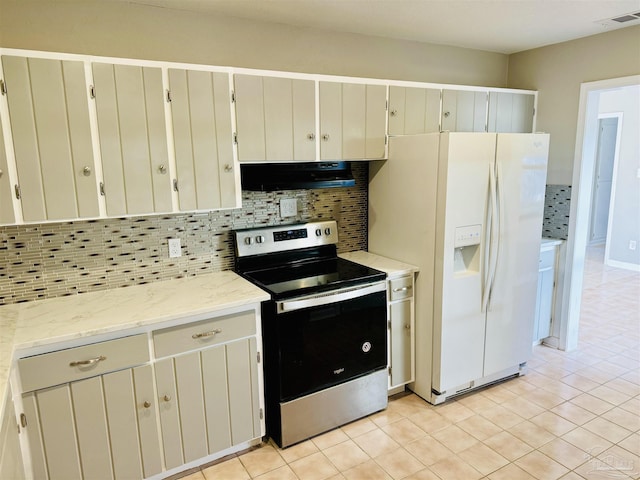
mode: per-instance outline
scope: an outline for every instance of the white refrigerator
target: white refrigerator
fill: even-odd
[[[391,137],[389,147],[389,160],[371,165],[369,192],[369,251],[418,266],[420,270],[416,280],[416,381],[409,387],[422,397],[435,404],[475,388],[521,373],[532,349],[538,266],[542,226],[549,138],[547,134],[446,133]]]

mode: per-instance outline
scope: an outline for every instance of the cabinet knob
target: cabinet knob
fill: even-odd
[[[90,176],[91,174],[91,168],[89,166],[85,166],[82,171],[82,174],[85,176]]]
[[[159,173],[164,174],[168,173],[167,172],[167,168],[164,164],[160,164],[158,168]]]
[[[447,118],[450,116],[450,112],[448,111],[446,113],[445,111],[443,115],[446,119]]]
[[[312,141],[315,140],[315,134],[313,133],[309,133],[307,136],[308,140]]]
[[[322,136],[322,140],[324,141],[328,141],[330,139],[330,135],[328,134],[323,134]]]
[[[229,172],[233,171],[233,167],[229,164],[225,164],[224,169],[225,172]]]
[[[0,169],[0,179],[2,177],[4,172],[2,172],[4,171]]]
[[[390,111],[390,116],[395,117],[397,114],[398,113],[396,109]]]
[[[164,401],[167,402],[171,401],[171,396],[169,395],[164,395],[163,398]]]
[[[407,330],[410,330],[411,328],[410,324],[405,324],[404,328]]]
[[[149,408],[151,407],[151,403],[149,401],[145,401],[143,404],[144,408]]]

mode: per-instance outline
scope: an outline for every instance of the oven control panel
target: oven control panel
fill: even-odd
[[[338,231],[337,224],[334,220],[307,222],[304,224],[286,225],[234,231],[235,237],[236,254],[241,257],[251,255],[278,252],[338,243]]]

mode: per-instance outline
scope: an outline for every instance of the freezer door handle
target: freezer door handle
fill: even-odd
[[[497,181],[493,162],[489,162],[489,181],[490,211],[487,216],[490,220],[487,228],[488,244],[488,264],[485,270],[485,277],[483,294],[482,299],[481,311],[485,313],[489,306],[490,298],[497,262],[497,255],[499,230],[497,188]]]

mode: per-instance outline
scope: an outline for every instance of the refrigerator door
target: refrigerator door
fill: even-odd
[[[482,310],[482,296],[485,285],[486,263],[485,259],[487,246],[485,241],[488,216],[490,171],[494,168],[496,135],[489,133],[443,133],[440,144],[436,238],[436,252],[434,294],[433,363],[433,389],[440,393],[455,387],[459,387],[483,376],[483,369],[485,346],[485,314]]]
[[[527,361],[532,351],[532,335],[536,300],[538,265],[544,203],[549,138],[549,134],[497,134],[496,169],[499,211],[499,246],[496,272],[487,312],[484,369],[483,375],[488,376]]]

